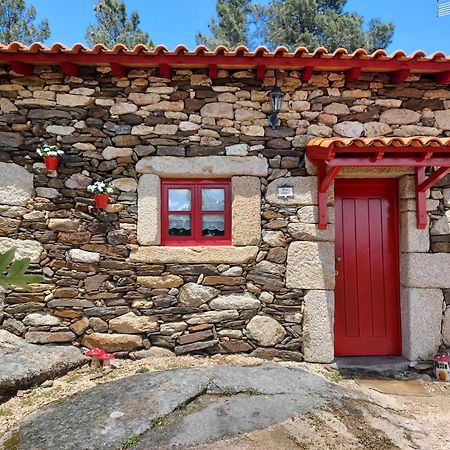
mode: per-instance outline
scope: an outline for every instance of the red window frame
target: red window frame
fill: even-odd
[[[166,179],[161,181],[161,244],[167,246],[197,246],[204,245],[208,246],[221,245],[231,245],[231,181],[227,179]],[[202,188],[213,188],[224,189],[225,198],[224,211],[202,210]],[[191,192],[191,210],[185,211],[169,211],[169,196],[168,192],[170,188],[181,189],[189,189]],[[191,215],[191,224],[192,236],[173,236],[169,235],[169,214]],[[202,236],[202,218],[203,214],[219,214],[224,216],[224,236]]]

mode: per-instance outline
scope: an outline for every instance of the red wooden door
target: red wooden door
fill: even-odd
[[[380,355],[401,355],[400,303],[399,294],[398,205],[398,184],[396,179],[338,179],[335,183],[336,271],[335,304],[335,356]]]

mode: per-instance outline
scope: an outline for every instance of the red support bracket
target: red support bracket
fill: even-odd
[[[111,71],[112,75],[118,77],[123,78],[121,77],[126,77],[127,73],[127,71],[126,67],[120,64],[116,63],[112,63],[110,64],[111,68]]]
[[[33,66],[30,64],[25,63],[17,61],[11,61],[10,65],[12,70],[17,73],[24,76],[29,76],[33,75]]]
[[[208,66],[209,78],[212,79],[217,79],[218,75],[218,69],[217,65],[213,64],[212,64]]]
[[[171,79],[172,75],[172,70],[169,64],[164,63],[160,63],[159,66],[160,75],[162,78],[166,78]]]
[[[300,78],[302,82],[306,82],[310,80],[312,78],[314,71],[314,67],[312,66],[306,66],[303,70]]]
[[[79,66],[70,62],[61,62],[60,65],[62,72],[67,76],[72,76],[77,77],[79,74]]]
[[[358,81],[361,73],[361,67],[357,66],[359,67],[354,67],[345,72],[346,83],[347,82],[354,82]]]
[[[417,163],[418,162],[429,161],[433,156],[434,152],[432,151],[428,151],[426,152],[421,154],[420,157],[416,158]]]
[[[327,208],[328,192],[327,192],[329,187],[333,182],[337,176],[341,168],[339,167],[333,167],[327,174],[327,169],[325,164],[318,164],[317,168],[318,194],[318,229],[326,229],[328,222],[328,212]]]
[[[418,187],[418,191],[421,192],[426,192],[426,190],[431,188],[443,178],[450,172],[450,167],[441,167],[435,171],[422,182]]]
[[[264,65],[257,65],[256,70],[256,75],[255,77],[257,81],[261,81],[264,79],[266,70],[266,66]]]
[[[328,173],[326,171],[324,178],[323,178],[320,186],[319,187],[319,192],[326,192],[331,184],[332,184],[337,176],[341,169],[341,167],[337,166],[332,168],[331,169]]]
[[[397,84],[405,82],[408,77],[410,73],[410,69],[400,69],[400,70],[393,72],[390,77],[390,82],[396,84]]]
[[[378,151],[375,156],[369,157],[369,161],[372,162],[374,162],[382,160],[385,154],[385,152],[383,151]]]
[[[312,163],[316,165],[317,169],[319,224],[319,229],[327,229],[327,191],[342,168],[349,167],[398,167],[403,166],[415,168],[415,179],[417,223],[417,228],[422,229],[426,228],[428,221],[426,191],[434,186],[441,180],[450,173],[450,148],[445,145],[440,146],[418,147],[411,145],[409,153],[404,147],[386,146],[368,146],[364,148],[355,146],[337,147],[332,144],[321,146],[316,143],[312,143],[307,146],[307,156]],[[434,171],[427,176],[426,171],[428,167],[433,167]]]
[[[450,71],[446,71],[444,72],[436,73],[434,76],[435,82],[438,84],[450,84]]]
[[[426,205],[426,195],[425,191],[420,191],[419,188],[426,179],[425,170],[425,166],[416,167],[416,171],[415,175],[416,181],[416,199],[417,221],[417,228],[422,229],[426,228],[428,219]]]

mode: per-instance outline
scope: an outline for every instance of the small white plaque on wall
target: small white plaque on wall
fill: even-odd
[[[283,185],[279,186],[278,187],[277,194],[277,198],[282,199],[294,198],[294,190],[293,186]]]

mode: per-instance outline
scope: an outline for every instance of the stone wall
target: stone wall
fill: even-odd
[[[210,80],[204,71],[176,70],[171,80],[160,78],[156,70],[132,70],[125,79],[111,76],[108,68],[83,68],[79,77],[66,77],[54,67],[37,67],[33,77],[22,77],[0,68],[0,250],[18,246],[20,255],[32,257],[31,271],[45,274],[45,282],[30,293],[4,292],[0,301],[0,326],[35,343],[68,343],[86,346],[99,345],[120,355],[138,357],[144,354],[242,352],[263,355],[324,362],[332,359],[334,264],[332,196],[330,200],[329,229],[318,231],[315,169],[304,158],[305,143],[313,136],[369,136],[450,135],[450,90],[413,75],[402,85],[390,85],[386,75],[363,74],[360,81],[346,85],[343,74],[318,74],[303,84],[297,71],[276,73],[285,95],[280,126],[275,131],[267,126],[267,92],[275,82],[274,71],[267,71],[263,84],[255,80],[253,71],[220,71],[217,80]],[[261,221],[236,213],[233,226],[235,242],[232,248],[177,249],[158,247],[158,191],[141,187],[145,177],[204,176],[235,176],[252,157],[254,161],[242,175],[258,182],[243,180],[235,186],[260,186]],[[450,177],[430,192],[431,245],[420,251],[440,254],[450,253]],[[98,179],[114,181],[118,188],[105,212],[97,210],[85,186]],[[46,171],[34,149],[41,143],[57,144],[66,152],[57,173]],[[277,186],[287,181],[294,186],[295,197],[281,202],[276,195]],[[444,294],[447,307],[450,303],[450,276],[443,284],[431,287]],[[448,308],[444,320],[444,342],[450,346],[450,313]],[[247,226],[252,229],[251,242],[245,242]],[[222,168],[215,173],[213,160]]]

